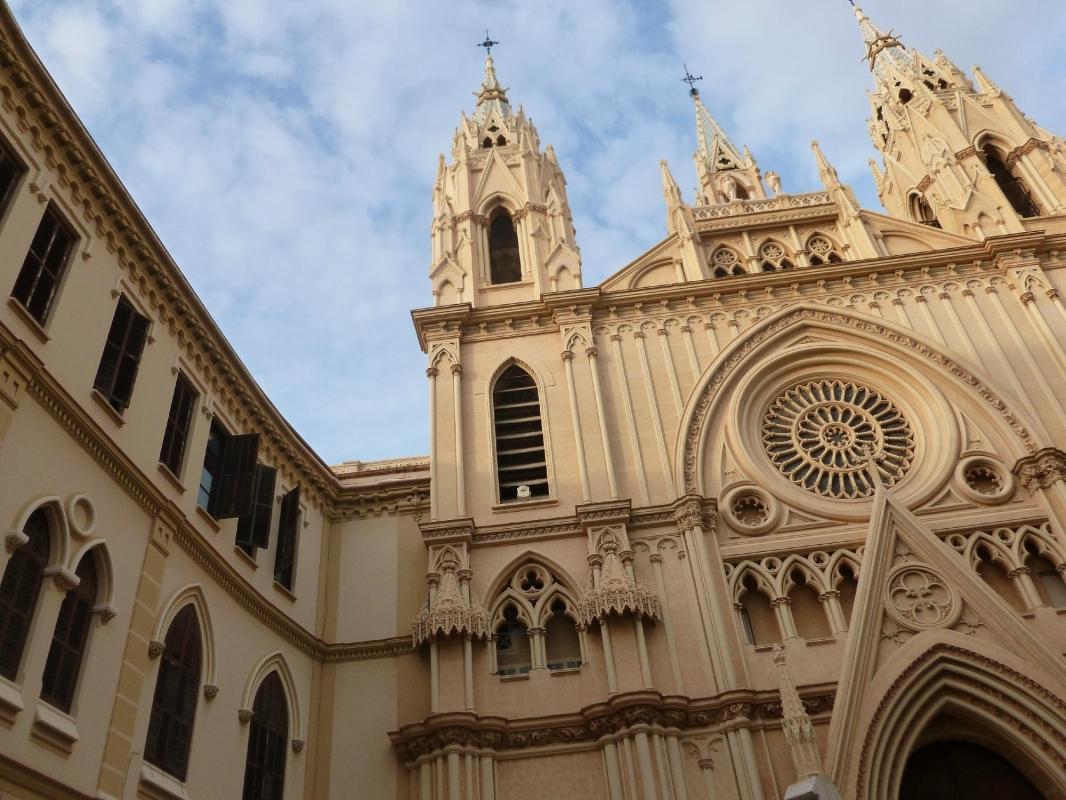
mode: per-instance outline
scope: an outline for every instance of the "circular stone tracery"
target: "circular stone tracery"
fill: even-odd
[[[799,384],[785,391],[768,409],[763,424],[763,441],[766,452],[781,473],[795,484],[820,495],[843,499],[863,498],[873,494],[874,484],[869,473],[870,455],[876,464],[881,481],[887,486],[895,484],[906,473],[914,456],[914,439],[908,423],[899,409],[876,391],[848,381],[822,380]]]

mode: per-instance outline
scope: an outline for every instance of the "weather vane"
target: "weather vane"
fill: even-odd
[[[695,76],[690,73],[686,65],[683,64],[685,75],[682,80],[690,85],[690,94],[694,96],[698,95],[698,89],[695,88],[695,82],[702,80],[703,76]]]
[[[491,48],[500,43],[491,39],[488,29],[486,30],[485,39],[476,45],[477,46],[485,48],[487,56],[491,56]]]

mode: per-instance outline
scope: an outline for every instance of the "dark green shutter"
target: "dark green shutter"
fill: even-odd
[[[227,437],[223,450],[221,468],[211,492],[209,513],[217,519],[235,518],[243,516],[251,511],[254,493],[259,439],[258,433]]]
[[[251,513],[242,517],[238,526],[236,544],[246,550],[253,548],[267,548],[269,544],[269,537],[277,470],[263,465],[256,465]]]
[[[101,392],[117,410],[124,410],[129,404],[149,326],[149,320],[137,312],[126,297],[122,296],[119,300],[107,338],[93,387]]]
[[[278,539],[275,561],[274,579],[288,589],[292,589],[296,543],[299,521],[300,489],[296,487],[284,495],[281,505]]]

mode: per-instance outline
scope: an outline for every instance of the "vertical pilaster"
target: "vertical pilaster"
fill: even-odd
[[[618,499],[619,493],[613,455],[608,432],[606,416],[598,372],[597,361],[598,349],[591,345],[585,351],[588,358],[593,388],[594,399],[604,453],[604,457],[609,490],[611,499]]]
[[[461,380],[462,366],[458,362],[451,366],[453,393],[453,405],[455,448],[456,491],[457,517],[466,517],[464,455],[463,418]]]
[[[657,594],[662,605],[663,621],[671,667],[674,694],[684,695],[685,691],[672,621],[669,598],[666,590],[662,564],[662,555],[658,553],[652,553],[649,558],[652,564],[655,575]]]
[[[589,478],[587,465],[573,367],[572,361],[573,353],[569,350],[564,350],[561,354],[566,374],[574,437],[583,501],[588,503],[591,498]]]
[[[431,520],[438,520],[438,494],[440,489],[438,480],[437,463],[437,404],[436,381],[439,370],[431,365],[426,371],[428,382],[429,404],[429,438],[430,460],[430,514]]]

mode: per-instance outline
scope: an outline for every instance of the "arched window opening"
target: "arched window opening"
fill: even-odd
[[[181,609],[171,623],[165,638],[154,694],[145,749],[146,760],[183,782],[187,776],[188,761],[202,668],[202,648],[200,626],[195,610],[191,604]]]
[[[545,446],[538,389],[533,378],[518,365],[510,365],[497,380],[493,389],[493,412],[497,468],[500,502],[505,503],[547,496],[549,492]]]
[[[912,93],[909,89],[905,88],[901,88],[898,94],[898,98],[900,103],[904,105],[910,102],[913,97]]]
[[[67,593],[61,606],[43,674],[41,698],[53,706],[65,712],[70,711],[76,686],[83,660],[92,620],[93,609],[97,602],[97,573],[94,560],[95,554],[91,552],[81,559],[75,574],[79,579],[78,585]]]
[[[545,625],[545,643],[547,666],[549,670],[570,669],[578,668],[582,665],[579,634],[573,621],[566,614],[566,604],[561,598],[552,603],[550,609],[552,615]]]
[[[496,639],[497,674],[504,676],[529,673],[532,664],[530,643],[526,626],[518,618],[518,611],[512,604],[504,610],[503,619],[495,633]]]
[[[250,724],[243,793],[243,800],[282,800],[283,796],[289,724],[287,702],[282,682],[277,672],[273,670],[260,684],[253,703],[253,713]]]
[[[972,743],[960,741],[940,741],[917,749],[908,758],[901,781],[899,797],[909,800],[942,800],[946,798],[966,798],[970,800],[999,800],[1004,797],[1013,800],[1045,800],[1043,796],[1023,774],[1000,754]]]
[[[39,508],[31,514],[22,531],[29,537],[27,542],[15,550],[9,559],[0,586],[0,675],[10,680],[15,680],[29,633],[32,620],[39,596],[45,568],[49,559],[49,522],[45,508]]]
[[[490,279],[493,285],[517,282],[521,280],[521,267],[517,234],[513,220],[506,210],[499,208],[492,216],[489,227],[489,245]]]
[[[841,563],[838,573],[841,581],[835,587],[840,594],[838,600],[846,621],[850,628],[852,613],[857,592],[857,579],[850,564]]]
[[[482,142],[482,148],[491,148],[493,144],[491,137],[486,137]]]
[[[840,263],[842,260],[834,245],[827,237],[820,235],[816,235],[811,237],[808,241],[808,249],[810,253],[810,265],[817,266],[830,263]]]
[[[774,612],[767,597],[758,590],[756,579],[751,575],[747,575],[742,582],[743,590],[739,603],[739,611],[741,627],[750,645],[764,645],[780,641],[779,630]]]
[[[496,146],[506,146],[507,142],[506,138],[501,134],[497,137],[496,142]]]
[[[982,545],[977,548],[976,553],[978,558],[977,571],[980,576],[996,593],[1016,610],[1022,611],[1025,607],[1013,583],[1002,566],[994,561],[991,553],[986,546]]]
[[[1043,606],[1058,608],[1066,608],[1066,582],[1063,575],[1047,557],[1040,553],[1036,545],[1030,540],[1024,545],[1027,555],[1026,564],[1029,568],[1031,578]]]
[[[738,254],[732,249],[724,245],[715,249],[711,256],[710,261],[713,277],[726,277],[745,274],[745,270],[741,264]]]
[[[1012,173],[998,152],[991,148],[985,148],[984,153],[985,164],[1008,201],[1017,213],[1024,218],[1040,216],[1040,212],[1022,180]]]
[[[922,224],[938,229],[942,227],[937,219],[933,210],[924,195],[919,193],[915,193],[910,196],[911,204],[911,214],[913,220]]]
[[[762,244],[759,249],[759,256],[761,260],[761,267],[764,272],[772,272],[780,270],[787,270],[793,268],[793,263],[787,256],[784,246],[774,241],[769,241]]]
[[[741,184],[737,183],[735,184],[733,200],[747,200],[750,196],[747,190]]]
[[[830,636],[831,632],[826,613],[820,600],[818,591],[808,583],[805,575],[800,570],[795,570],[792,575],[794,586],[790,593],[790,600],[789,605],[797,632],[804,639],[816,639]]]

